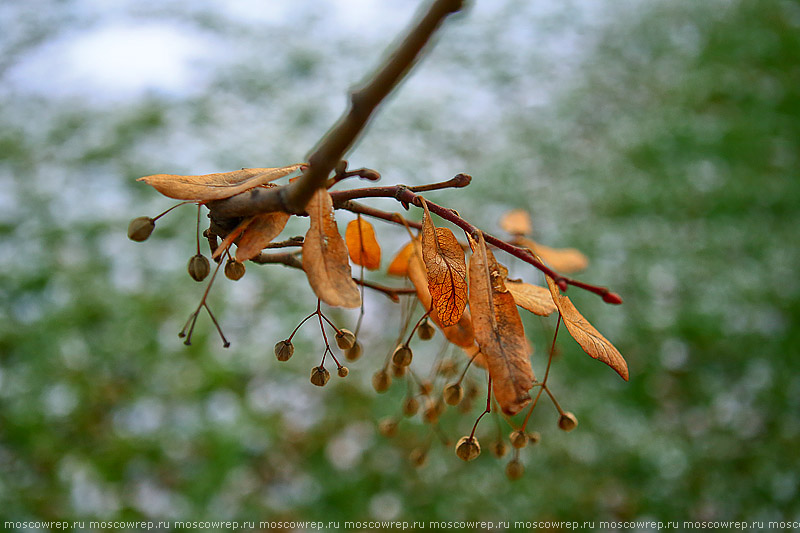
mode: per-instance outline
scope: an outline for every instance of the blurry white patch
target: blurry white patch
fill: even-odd
[[[357,466],[360,461],[365,450],[371,444],[373,431],[371,425],[364,423],[351,424],[331,440],[326,447],[325,452],[326,456],[331,464],[339,470],[349,470]]]
[[[371,516],[379,520],[394,520],[399,516],[402,509],[402,502],[395,492],[384,492],[376,495],[370,500],[369,507]]]
[[[161,23],[139,24],[117,22],[81,33],[69,35],[44,44],[13,67],[8,77],[13,86],[51,96],[88,96],[95,100],[115,100],[132,97],[148,91],[175,93],[193,92],[201,88],[197,63],[212,54],[215,47],[209,39],[199,33],[183,27]]]

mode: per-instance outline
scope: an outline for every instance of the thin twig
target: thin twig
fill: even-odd
[[[433,35],[448,15],[461,10],[463,0],[435,0],[406,36],[367,82],[362,87],[351,94],[349,109],[320,140],[308,158],[308,165],[301,178],[283,187],[267,188],[256,188],[231,198],[207,203],[214,217],[221,219],[253,215],[258,213],[274,211],[285,211],[291,213],[302,213],[315,191],[325,185],[331,172],[362,133],[378,106],[408,73]]]

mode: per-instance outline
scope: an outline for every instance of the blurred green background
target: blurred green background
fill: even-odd
[[[380,113],[350,157],[351,165],[378,168],[385,184],[435,182],[465,171],[475,178],[469,189],[429,194],[492,233],[505,210],[528,208],[540,243],[584,250],[592,262],[579,278],[611,287],[625,298],[624,306],[610,307],[592,295],[569,291],[579,308],[624,354],[632,371],[629,384],[589,357],[565,334],[549,379],[562,405],[579,416],[579,429],[567,434],[557,430],[555,409],[542,403],[531,420],[542,441],[521,454],[527,472],[519,482],[505,479],[505,463],[487,452],[499,425],[487,416],[477,430],[485,453],[466,465],[418,417],[401,421],[397,437],[386,439],[376,429],[378,419],[398,414],[407,385],[400,379],[381,397],[368,384],[394,343],[402,311],[380,295],[368,294],[362,338],[366,355],[321,390],[307,381],[323,350],[312,323],[300,331],[293,360],[279,365],[271,351],[316,304],[301,271],[252,264],[242,281],[220,280],[210,302],[233,346],[224,350],[206,316],[200,318],[194,345],[187,349],[176,335],[203,292],[184,270],[194,246],[194,209],[185,206],[159,221],[152,239],[140,245],[125,238],[131,217],[156,214],[172,204],[134,178],[160,172],[195,174],[298,162],[343,109],[347,90],[379,62],[378,54],[416,12],[415,1],[227,3],[43,1],[0,6],[0,181],[0,520],[44,518],[519,520],[535,519],[800,520],[800,326],[800,247],[800,6],[793,1],[478,2],[446,25],[435,48]],[[541,375],[554,320],[524,317],[536,349],[534,367]],[[441,432],[452,442],[470,430],[481,400],[468,416],[451,407],[441,419]],[[426,375],[441,344],[440,333],[434,341],[414,343],[416,372]],[[404,230],[376,222],[385,262],[403,244]],[[427,465],[416,470],[407,460],[410,450],[431,443]],[[352,329],[358,313],[331,309],[335,323]],[[541,283],[531,268],[510,263],[512,274]],[[304,234],[303,220],[290,223],[285,236]],[[390,200],[375,200],[377,208],[400,209]],[[396,285],[402,282],[370,273],[370,279]]]

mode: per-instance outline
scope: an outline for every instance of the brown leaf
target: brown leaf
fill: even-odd
[[[545,276],[552,297],[570,334],[579,344],[583,350],[593,358],[597,359],[611,367],[625,380],[629,380],[629,374],[626,362],[618,350],[585,319],[566,295],[562,295],[557,285],[549,276]]]
[[[499,266],[490,250],[487,249],[481,233],[478,241],[470,243],[473,249],[469,264],[469,303],[473,318],[474,333],[481,352],[486,361],[492,379],[494,395],[503,412],[510,415],[516,414],[530,402],[529,391],[532,387],[535,377],[529,360],[529,347],[518,310],[512,295],[506,288]]]
[[[418,298],[425,309],[430,311],[430,318],[442,331],[445,336],[451,343],[464,348],[469,348],[475,346],[474,336],[471,317],[469,311],[465,309],[462,315],[456,324],[448,326],[443,325],[435,308],[431,308],[432,298],[428,288],[428,283],[422,258],[421,243],[415,239],[412,243],[412,254],[407,264],[408,268],[407,274],[415,287]]]
[[[285,227],[291,215],[287,213],[277,211],[273,212],[263,213],[252,217],[252,221],[246,228],[242,234],[237,244],[236,259],[239,262],[244,262],[258,255],[264,247],[272,241]]]
[[[422,254],[427,273],[428,285],[434,307],[443,325],[447,326],[456,324],[462,315],[466,306],[467,298],[466,266],[463,250],[451,230],[444,228],[434,228],[427,205],[423,199],[424,213],[422,227]]]
[[[302,163],[288,166],[275,168],[248,168],[230,172],[201,175],[182,175],[160,174],[147,176],[137,179],[152,186],[162,194],[174,199],[196,201],[201,202],[224,199],[290,174],[304,166]]]
[[[400,276],[406,276],[408,272],[408,266],[410,257],[414,254],[414,241],[410,241],[397,253],[391,262],[387,270],[387,275]]]
[[[526,210],[518,209],[514,209],[505,214],[500,221],[500,225],[503,230],[513,235],[529,235],[532,231],[532,226],[530,217]]]
[[[363,266],[369,270],[375,270],[380,268],[381,253],[381,249],[376,239],[373,226],[367,221],[360,217],[348,223],[345,234],[345,238],[350,258],[355,264]]]
[[[318,298],[329,305],[351,308],[359,307],[361,303],[360,292],[352,278],[347,249],[344,241],[339,233],[335,218],[331,196],[326,189],[318,189],[305,208],[310,218],[310,226],[303,243],[302,264],[310,285]]]
[[[547,264],[555,270],[564,273],[570,273],[579,271],[585,269],[588,265],[588,258],[578,250],[574,248],[552,248],[538,243],[530,239],[519,237],[514,240],[514,243],[528,248],[536,254]]]
[[[547,316],[557,309],[548,289],[540,286],[533,285],[519,281],[505,280],[506,287],[513,297],[517,305],[539,316]]]
[[[212,259],[216,259],[224,253],[240,236],[249,225],[253,222],[255,217],[249,217],[245,219],[224,238],[220,244],[214,251],[212,255]]]

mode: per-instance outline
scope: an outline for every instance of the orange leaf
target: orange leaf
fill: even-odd
[[[525,210],[519,209],[515,209],[505,214],[500,220],[500,225],[503,230],[513,235],[529,235],[532,231],[532,226],[530,216]]]
[[[548,288],[533,285],[519,281],[505,280],[506,287],[513,297],[517,305],[539,316],[547,316],[557,309]]]
[[[274,212],[263,213],[252,217],[252,221],[244,231],[237,244],[236,259],[239,262],[244,262],[258,255],[264,247],[272,241],[283,229],[286,225],[291,215],[287,213],[278,211]]]
[[[201,175],[181,175],[159,174],[147,176],[137,179],[152,186],[162,194],[171,198],[201,202],[224,199],[290,174],[304,166],[302,163],[288,166],[276,168],[248,168],[230,172]]]
[[[376,239],[373,226],[367,221],[360,217],[348,223],[345,234],[345,238],[350,258],[355,264],[363,266],[369,270],[375,270],[380,267],[381,253],[381,249]]]
[[[593,358],[597,359],[611,367],[625,380],[629,380],[629,374],[626,362],[623,357],[615,347],[584,318],[567,296],[562,295],[557,285],[549,276],[545,276],[552,297],[570,334],[579,344],[583,350]]]
[[[478,241],[471,240],[470,244],[473,250],[469,264],[469,303],[473,318],[474,333],[481,352],[486,361],[492,379],[494,395],[503,412],[509,415],[514,415],[524,408],[530,401],[529,390],[533,387],[534,376],[529,357],[530,351],[519,313],[512,294],[506,289],[499,266],[490,250],[487,249],[481,233]]]
[[[422,254],[427,273],[428,285],[434,307],[443,325],[447,326],[456,324],[462,315],[466,306],[467,298],[466,266],[464,256],[464,252],[451,230],[444,228],[434,228],[427,205],[423,199],[424,213],[422,227]]]
[[[567,273],[576,272],[585,269],[588,265],[588,258],[578,250],[574,248],[552,248],[538,243],[530,239],[519,237],[513,242],[528,248],[536,254],[547,264],[556,271]]]
[[[246,218],[224,238],[220,244],[215,250],[212,255],[212,259],[216,259],[224,253],[239,237],[249,225],[253,222],[255,217]]]
[[[329,305],[351,308],[355,308],[361,305],[360,291],[352,278],[347,249],[344,241],[339,233],[335,218],[331,196],[326,189],[318,189],[305,208],[310,218],[310,226],[303,243],[302,264],[310,285],[318,298]]]
[[[432,298],[428,288],[428,283],[422,257],[421,244],[417,239],[411,242],[413,253],[408,262],[408,276],[415,287],[418,298],[426,310],[430,310],[430,319],[440,328],[447,339],[452,343],[463,348],[469,348],[475,346],[474,336],[471,317],[469,311],[465,309],[457,323],[449,326],[444,326],[441,321],[435,308],[431,308]]]
[[[414,241],[410,241],[399,251],[391,262],[387,270],[387,275],[400,276],[406,276],[408,272],[408,266],[410,258],[414,252]]]

